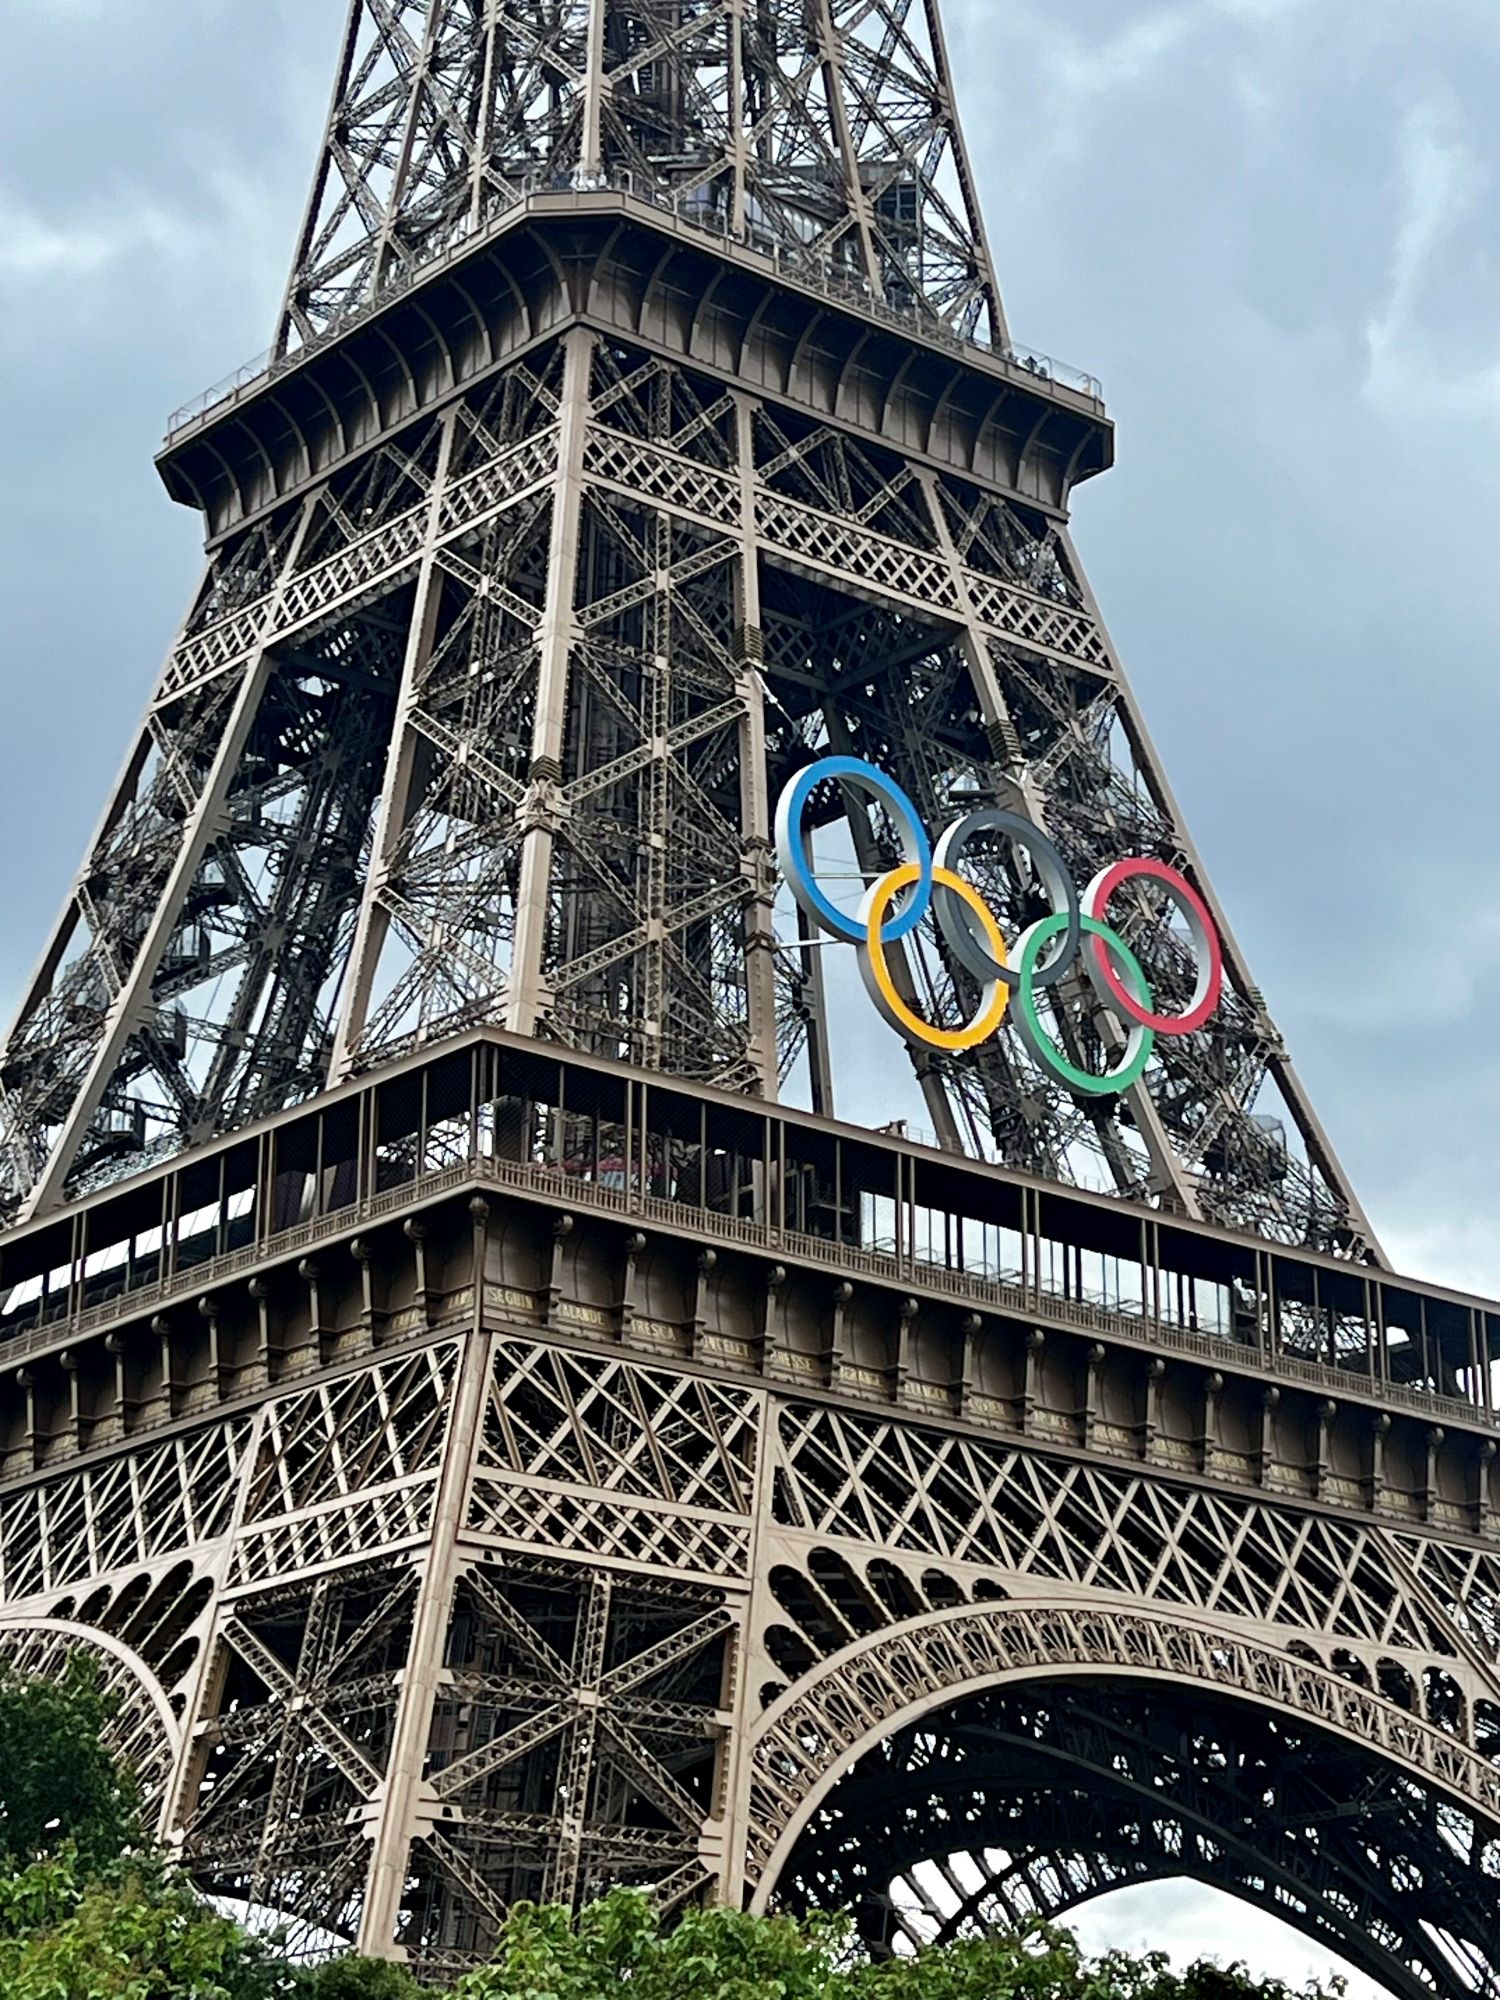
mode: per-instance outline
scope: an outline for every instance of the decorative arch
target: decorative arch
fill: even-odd
[[[166,1810],[169,1782],[184,1736],[167,1694],[145,1661],[121,1641],[92,1627],[57,1618],[0,1619],[0,1661],[17,1673],[39,1679],[59,1677],[69,1656],[83,1652],[97,1661],[104,1689],[118,1700],[118,1711],[108,1733],[109,1747],[129,1764],[141,1789],[149,1820],[153,1809],[160,1821]]]
[[[759,1723],[752,1747],[746,1866],[752,1908],[764,1909],[794,1843],[849,1766],[884,1737],[964,1697],[1011,1681],[1094,1676],[1184,1681],[1255,1704],[1356,1743],[1424,1785],[1435,1788],[1500,1828],[1500,1769],[1466,1744],[1381,1696],[1313,1661],[1181,1614],[1081,1600],[957,1605],[870,1635],[840,1650],[772,1703]]]
[[[1403,2000],[1491,1991],[1500,1960],[1500,1915],[1492,1889],[1500,1868],[1500,1771],[1463,1743],[1317,1659],[1146,1609],[1077,1602],[1005,1603],[944,1608],[848,1646],[769,1707],[753,1750],[749,1878],[754,1904],[849,1906],[873,1948],[946,1939],[1035,1916],[1055,1918],[1117,1885],[1186,1875],[1268,1909],[1361,1968]]]

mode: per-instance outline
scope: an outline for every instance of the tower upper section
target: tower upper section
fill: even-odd
[[[323,338],[456,244],[540,189],[618,187],[868,303],[1004,349],[1008,337],[955,106],[937,0],[353,0],[321,155],[277,333],[282,357]]]
[[[838,1004],[773,865],[773,800],[828,757],[885,772],[931,829],[974,809],[1022,810],[1038,834],[978,852],[985,906],[1008,939],[1036,922],[1038,839],[1076,885],[1131,855],[1189,891],[1224,955],[1224,1002],[1113,1086],[1116,1018],[1085,977],[1053,982],[1039,1036],[911,1049],[915,1084],[941,1148],[1284,1241],[1368,1256],[1372,1239],[1207,882],[1066,533],[1071,490],[1111,460],[1111,430],[1096,384],[1014,351],[1004,324],[957,120],[937,0],[354,0],[275,355],[175,424],[160,463],[170,492],[204,509],[209,565],[97,834],[0,1054],[0,1215],[34,1216],[478,1025],[744,1096],[804,1092],[818,1114],[883,1115],[833,1053]],[[1163,898],[1116,914],[1147,959],[1163,1019],[1191,1013],[1199,957]],[[933,1021],[971,1018],[975,966],[930,924],[903,976]],[[895,849],[880,817],[847,821],[858,875],[881,877]]]

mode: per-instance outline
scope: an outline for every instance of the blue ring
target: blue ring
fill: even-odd
[[[926,915],[933,895],[932,855],[929,837],[910,799],[896,783],[867,761],[849,756],[828,756],[805,768],[782,794],[776,817],[777,849],[795,899],[806,914],[832,934],[852,943],[866,942],[867,932],[857,919],[837,907],[820,889],[811,869],[803,834],[803,818],[808,800],[818,785],[830,779],[843,779],[882,799],[905,824],[905,859],[916,864],[921,871],[907,908],[883,931],[885,941],[898,941],[911,933]]]

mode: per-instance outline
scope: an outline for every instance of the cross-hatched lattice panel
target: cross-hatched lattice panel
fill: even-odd
[[[445,1817],[417,1846],[406,1944],[425,1971],[451,1974],[486,1951],[507,1907],[520,1897],[562,1901],[594,1896],[617,1882],[636,1883],[671,1901],[708,1878],[699,1857],[702,1826],[721,1811],[721,1687],[734,1621],[721,1592],[663,1578],[617,1577],[581,1564],[523,1558],[488,1559],[467,1569],[457,1588],[446,1648],[447,1674],[434,1714],[427,1769]]]
[[[0,1501],[0,1593],[9,1604],[218,1539],[228,1530],[250,1438],[251,1419],[242,1417],[162,1441],[32,1485]]]
[[[749,1517],[758,1438],[760,1396],[752,1389],[630,1363],[619,1357],[581,1354],[517,1341],[499,1341],[468,1517],[470,1529],[532,1545],[722,1575],[743,1574],[748,1557]]]
[[[459,1348],[451,1340],[271,1402],[267,1407],[245,1512],[247,1524],[293,1514],[329,1502],[345,1501],[434,1470],[441,1457]]]
[[[467,1522],[472,1531],[539,1549],[556,1550],[714,1576],[743,1576],[747,1573],[750,1537],[748,1523],[619,1503],[602,1496],[555,1490],[540,1484],[501,1481],[481,1475],[476,1480]]]
[[[586,1486],[618,1496],[672,1502],[741,1517],[750,1511],[761,1398],[754,1388],[627,1362],[623,1357],[577,1353],[532,1343],[498,1341],[480,1460],[481,1468],[542,1476],[563,1485]]]
[[[232,1582],[261,1583],[276,1575],[349,1559],[423,1534],[430,1528],[434,1495],[446,1438],[459,1346],[449,1341],[275,1401],[266,1411],[242,1529],[236,1540]]]
[[[239,1599],[224,1608],[215,1634],[219,1666],[210,1713],[203,1714],[205,1753],[184,1825],[184,1855],[204,1885],[278,1914],[294,1947],[355,1934],[370,1855],[364,1811],[384,1786],[403,1674],[407,1664],[418,1573],[409,1563],[375,1563]]]
[[[1163,1601],[1226,1616],[1444,1660],[1457,1656],[1456,1634],[1410,1579],[1392,1536],[1358,1523],[1169,1484],[1158,1479],[896,1422],[803,1406],[780,1412],[777,1514],[786,1524],[906,1552],[986,1565],[1032,1577]]]

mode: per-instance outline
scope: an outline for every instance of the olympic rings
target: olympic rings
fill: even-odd
[[[1096,934],[1089,970],[1105,1004],[1163,1035],[1184,1035],[1201,1028],[1218,1008],[1222,990],[1223,962],[1212,920],[1200,896],[1179,873],[1158,860],[1137,856],[1101,870],[1090,883],[1084,899],[1088,914],[1103,924],[1106,909],[1115,892],[1128,880],[1141,875],[1160,882],[1182,911],[1192,935],[1197,969],[1197,982],[1187,1009],[1179,1016],[1161,1016],[1139,1008],[1136,999],[1126,991],[1110,960],[1106,930]]]
[[[1069,923],[1065,913],[1057,913],[1028,927],[1018,943],[1017,968],[1020,980],[1016,1023],[1029,1050],[1038,1062],[1053,1069],[1070,1087],[1088,1096],[1120,1093],[1139,1082],[1154,1047],[1155,1032],[1138,1013],[1117,1068],[1101,1075],[1074,1064],[1042,1026],[1034,996],[1035,982],[1028,977],[1042,946]],[[1143,1006],[1149,1005],[1151,992],[1139,963],[1124,940],[1093,916],[1086,913],[1080,920],[1082,929],[1093,937],[1102,956],[1113,952],[1124,964]]]
[[[1131,857],[1100,869],[1081,898],[1061,854],[1040,828],[1019,814],[989,807],[969,813],[945,830],[935,849],[912,801],[901,787],[862,758],[832,755],[801,770],[780,796],[775,821],[777,857],[799,908],[824,932],[858,947],[862,980],[881,1017],[910,1043],[956,1054],[976,1047],[996,1033],[1009,1013],[1032,1059],[1079,1095],[1119,1094],[1139,1083],[1159,1035],[1182,1036],[1204,1027],[1219,1005],[1223,986],[1223,951],[1204,899],[1178,871],[1152,857]],[[865,890],[855,916],[835,905],[817,882],[805,820],[812,793],[830,780],[880,805],[894,823],[902,860]],[[1173,903],[1187,926],[1196,968],[1191,1000],[1179,1014],[1159,1013],[1144,969],[1126,941],[1106,921],[1109,906],[1128,881],[1149,880]],[[981,987],[973,1019],[958,1028],[939,1027],[916,1013],[892,970],[887,948],[910,935],[931,911],[950,957]],[[1023,932],[1011,957],[995,914],[958,867],[969,844],[981,834],[998,834],[1028,854],[1053,909]],[[1099,1003],[1129,1031],[1114,1066],[1104,1074],[1084,1069],[1063,1049],[1043,1022],[1037,997],[1070,974],[1080,960]]]
[[[1055,984],[1078,958],[1081,909],[1078,892],[1057,849],[1033,822],[999,808],[974,811],[948,829],[939,841],[935,856],[937,867],[956,871],[965,847],[975,834],[992,831],[1006,834],[1032,856],[1055,909],[1064,905],[1067,919],[1062,947],[1034,976],[1034,984],[1044,988]],[[982,980],[998,977],[1013,988],[1020,980],[1019,969],[995,964],[963,912],[955,912],[952,894],[937,897],[936,912],[942,933],[952,952],[973,976]]]

